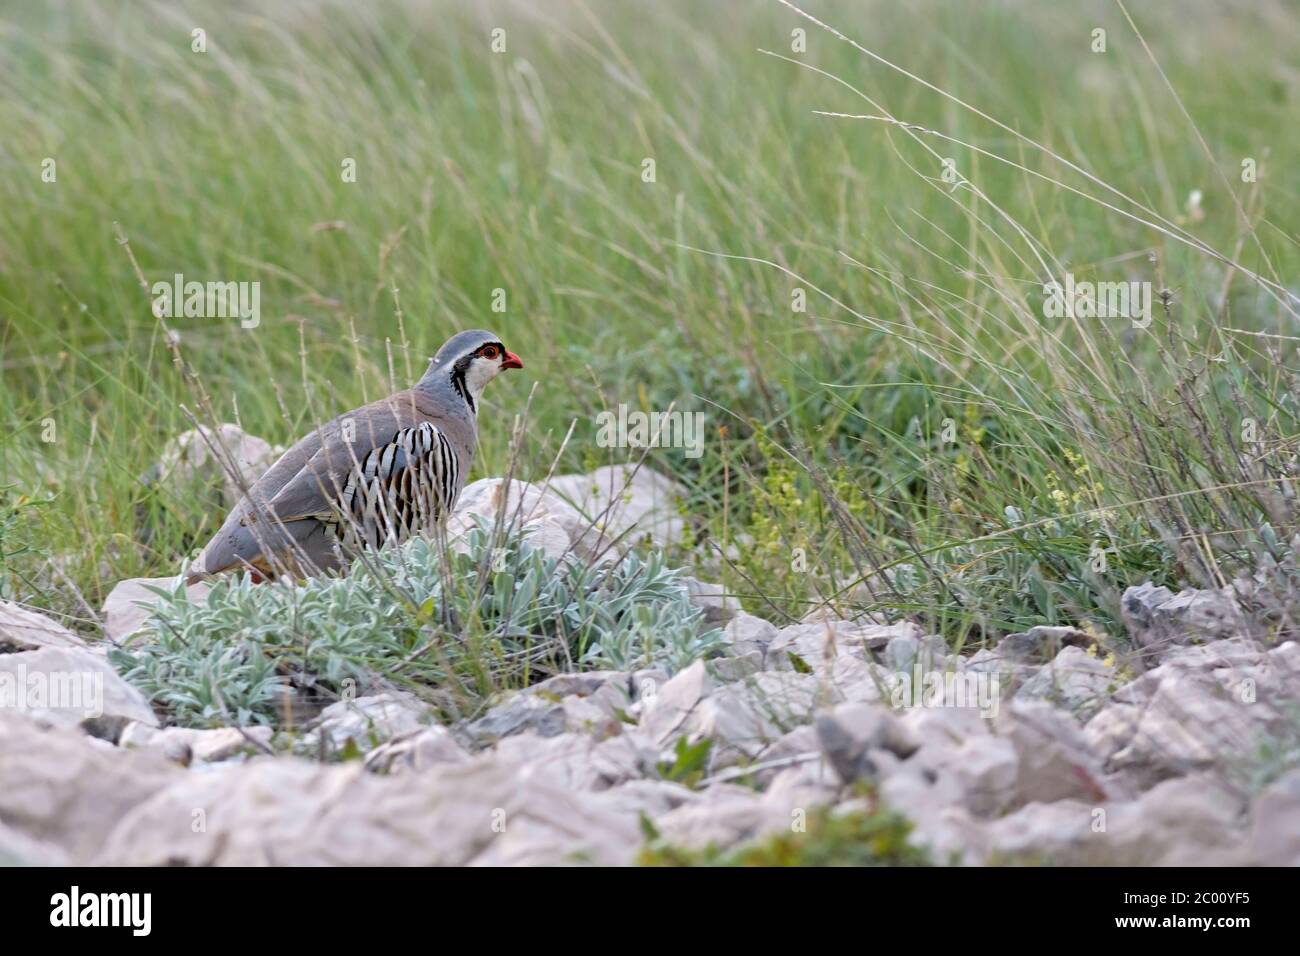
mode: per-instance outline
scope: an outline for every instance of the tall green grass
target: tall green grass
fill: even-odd
[[[202,382],[216,415],[283,444],[336,413],[411,380],[452,330],[486,325],[525,358],[526,374],[493,385],[481,426],[480,476],[505,470],[511,421],[531,397],[522,476],[543,476],[573,419],[578,421],[560,468],[578,470],[628,455],[596,447],[595,413],[617,404],[705,411],[711,437],[700,460],[661,448],[650,461],[687,485],[693,526],[681,554],[719,576],[758,614],[798,617],[819,604],[913,616],[962,643],[1038,623],[1088,620],[1115,632],[1117,593],[1140,580],[1211,585],[1286,544],[1294,530],[1296,238],[1300,26],[1290,3],[1148,3],[1127,11],[1117,3],[810,3],[807,9],[858,47],[774,0],[480,4],[318,0],[290,3],[70,3],[0,7],[0,357],[4,386],[0,473],[5,491],[6,592],[86,623],[117,578],[171,572],[223,517],[187,491],[140,483],[164,442],[204,412],[193,381]],[[173,319],[183,373],[113,226],[117,223],[147,279],[260,280],[262,323]],[[1069,270],[1080,280],[1147,281],[1170,295],[1144,331],[1116,319],[1046,319],[1042,283]],[[1241,182],[1242,159],[1258,162],[1258,182]],[[193,29],[206,30],[207,53],[191,51]],[[57,161],[57,182],[41,181],[44,158]],[[506,52],[491,51],[492,29],[505,29]],[[506,290],[507,312],[490,311],[496,288]],[[357,182],[342,181],[345,158],[356,160]],[[1106,53],[1091,51],[1096,28],[1106,30]],[[794,29],[806,30],[806,52],[791,49]]]

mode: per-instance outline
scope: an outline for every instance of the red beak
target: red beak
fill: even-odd
[[[522,361],[518,356],[506,350],[501,366],[502,369],[522,369],[523,365]]]

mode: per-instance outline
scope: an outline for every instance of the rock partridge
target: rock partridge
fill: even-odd
[[[338,417],[298,441],[251,487],[198,558],[186,581],[190,584],[230,570],[246,569],[265,580],[284,573],[299,577],[342,568],[359,549],[407,540],[412,535],[433,530],[453,508],[468,475],[476,446],[478,402],[485,385],[504,370],[524,367],[491,331],[473,330],[456,334],[444,344],[417,385]]]

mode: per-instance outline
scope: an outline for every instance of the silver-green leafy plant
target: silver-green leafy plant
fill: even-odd
[[[660,552],[591,566],[570,553],[554,559],[516,533],[496,534],[488,521],[481,521],[467,533],[464,550],[445,551],[429,540],[417,539],[358,561],[349,576],[316,578],[300,584],[254,584],[245,576],[218,582],[202,604],[190,601],[181,587],[161,595],[147,626],[153,639],[112,653],[121,673],[167,711],[175,723],[192,726],[276,721],[287,688],[315,688],[336,692],[350,680],[361,687],[398,683],[435,687],[476,678],[484,691],[525,684],[563,670],[658,667],[672,672],[721,647],[721,632],[703,627],[702,610],[691,606],[677,570],[668,568]]]

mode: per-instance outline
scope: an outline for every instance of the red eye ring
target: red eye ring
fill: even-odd
[[[499,357],[499,351],[495,345],[487,345],[481,349],[480,354],[484,359],[493,360]]]

